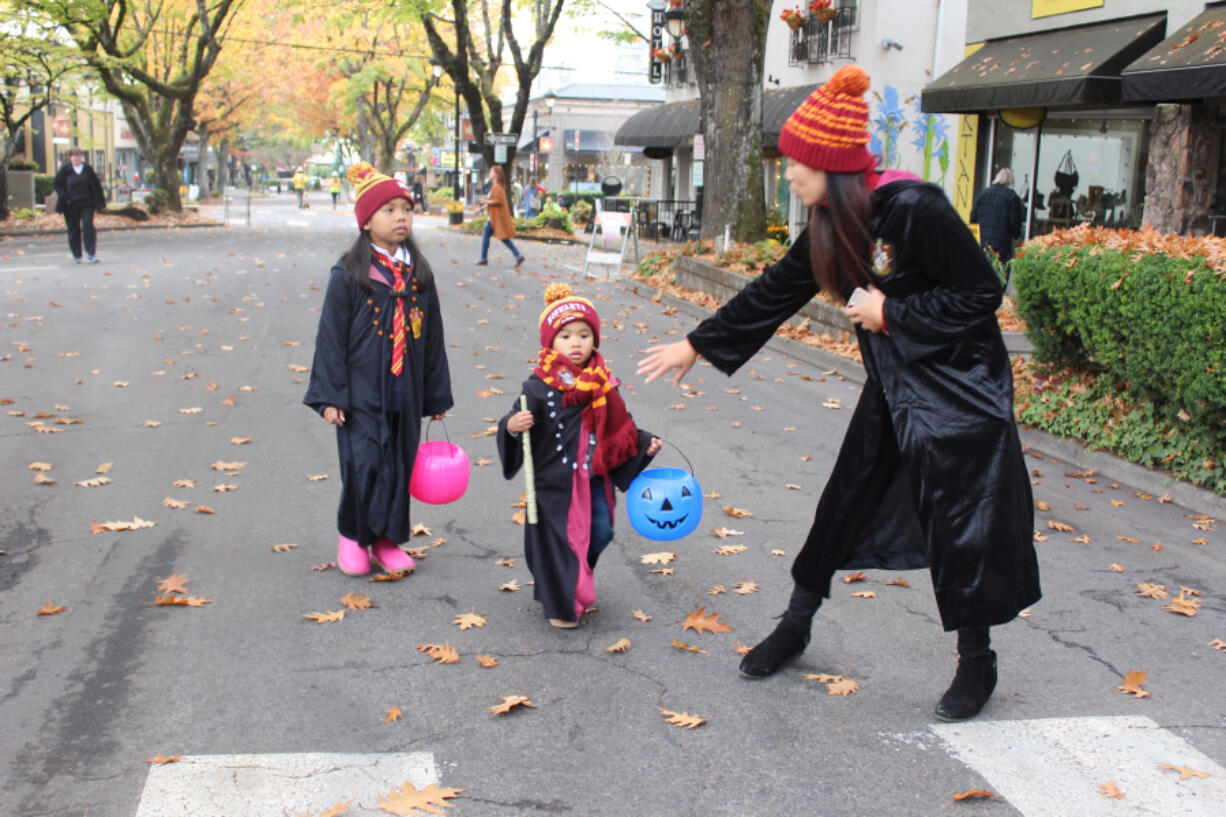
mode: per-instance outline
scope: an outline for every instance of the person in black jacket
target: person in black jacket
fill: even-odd
[[[956,631],[959,662],[954,680],[934,711],[941,720],[963,720],[979,713],[997,684],[997,655],[989,646],[989,627],[1006,624],[1041,597],[1034,544],[1031,484],[1014,420],[1012,372],[995,314],[1003,294],[1000,280],[941,189],[900,171],[877,172],[867,146],[867,75],[855,65],[843,67],[785,122],[779,141],[792,191],[813,209],[809,224],[786,255],[679,342],[650,348],[637,369],[651,381],[676,368],[678,384],[700,354],[727,375],[749,360],[783,322],[824,289],[848,304],[843,310],[856,329],[867,378],[802,550],[792,566],[793,593],[776,629],[741,659],[741,673],[756,678],[770,676],[807,647],[812,620],[838,569],[929,569],[943,630]]]
[[[93,222],[95,210],[105,210],[106,204],[105,196],[101,183],[92,167],[86,163],[83,150],[74,147],[69,152],[69,162],[61,167],[54,180],[54,189],[57,196],[56,211],[64,215],[68,231],[68,240],[74,263],[82,263],[82,240],[86,259],[90,263],[97,263],[96,250],[96,233]]]

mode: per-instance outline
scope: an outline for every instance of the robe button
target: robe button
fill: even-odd
[[[367,303],[369,304],[367,305],[373,305],[373,299],[368,299]]]
[[[372,321],[372,325],[374,326],[378,326],[378,321],[376,320],[377,321]]]
[[[379,336],[383,336],[384,333],[383,330],[379,330],[378,333]]]
[[[373,311],[377,314],[381,313],[379,312],[381,311],[379,307],[375,307]]]

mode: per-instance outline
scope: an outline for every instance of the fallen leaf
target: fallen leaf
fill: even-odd
[[[744,580],[733,586],[733,591],[740,595],[744,595],[751,594],[758,591],[761,587],[756,583],[749,580]]]
[[[484,615],[472,613],[458,614],[453,621],[462,631],[470,629],[474,627],[483,627],[486,623],[486,618]]]
[[[660,711],[670,725],[689,729],[693,729],[707,722],[707,719],[696,715],[691,715],[686,712],[679,713],[671,711],[665,710],[661,708]]]
[[[1164,609],[1171,612],[1189,617],[1195,616],[1199,610],[1201,603],[1199,599],[1193,598],[1186,598],[1184,592],[1181,592],[1179,596],[1171,599],[1169,604],[1165,605]]]
[[[703,654],[708,654],[707,651],[697,647],[689,645],[688,643],[682,642],[675,637],[671,645],[671,646],[680,650]]]
[[[865,575],[863,571],[856,571],[848,575],[843,577],[842,580],[845,583],[852,583],[866,580]]]
[[[299,546],[295,543],[281,543],[271,546],[271,550],[275,553],[286,553]]]
[[[212,491],[220,493],[231,492],[237,490],[239,486],[238,484],[218,484],[213,486]]]
[[[54,478],[48,477],[45,472],[40,471],[35,473],[33,480],[33,484],[46,485],[52,485],[57,484],[58,481]]]
[[[774,549],[769,552],[773,556],[782,557],[786,556],[786,552],[782,550],[778,549]]]
[[[512,515],[511,520],[517,524],[522,526],[526,525],[526,512],[522,510],[518,511]]]
[[[242,445],[251,443],[253,438],[250,435],[245,437],[231,437],[229,441],[231,445]]]
[[[1137,698],[1151,697],[1151,693],[1143,689],[1143,685],[1146,683],[1147,673],[1142,671],[1129,670],[1126,676],[1122,679],[1122,683],[1116,690],[1126,694],[1130,694]]]
[[[668,576],[674,575],[674,568],[657,568],[649,571],[654,574],[658,574]]]
[[[336,562],[327,562],[312,566],[308,570],[315,572],[320,572],[335,568],[336,566]]]
[[[709,589],[705,594],[713,596],[722,594],[727,592],[727,588],[722,585],[718,585]]]
[[[447,664],[459,662],[459,653],[448,643],[442,645],[434,644],[429,644],[417,645],[416,649],[420,652],[427,654],[436,664]]]
[[[1198,771],[1186,766],[1178,766],[1167,763],[1160,763],[1160,768],[1168,770],[1172,770],[1180,772],[1180,780],[1185,780],[1195,776],[1200,779],[1204,779],[1210,776],[1208,772]]]
[[[201,607],[212,602],[210,600],[192,596],[170,595],[156,595],[154,603],[157,606],[178,606]]]
[[[1070,541],[1076,543],[1087,544],[1091,541],[1089,535],[1082,535],[1077,537],[1072,538]]]
[[[877,594],[875,591],[858,591],[860,592],[851,593],[852,597],[870,599],[875,598]]]
[[[992,799],[995,795],[991,792],[986,790],[976,789],[960,792],[955,792],[952,796],[952,800],[959,801],[970,799]]]
[[[727,506],[722,509],[724,513],[735,518],[745,518],[754,516],[752,512],[744,509],[737,508],[733,506]]]
[[[385,723],[388,723],[398,721],[402,716],[402,712],[399,706],[393,706],[391,709],[384,710],[386,714]]]
[[[745,655],[749,653],[752,648],[738,641],[734,641],[733,648],[733,653],[739,655]]]
[[[225,472],[242,470],[249,463],[245,462],[228,462],[219,460],[214,462],[210,465],[211,470]]]
[[[174,574],[160,581],[157,587],[158,593],[173,593],[186,594],[189,592],[187,588],[188,574]]]
[[[1226,651],[1226,642],[1219,638],[1215,638],[1213,641],[1209,642],[1209,646],[1217,650]]]
[[[1166,586],[1148,582],[1137,584],[1137,594],[1146,597],[1156,599],[1165,599],[1169,598],[1169,593],[1165,590]]]
[[[340,621],[344,618],[345,610],[337,610],[323,613],[315,612],[302,615],[305,618],[310,619],[318,623],[331,623]]]
[[[741,545],[724,545],[711,551],[717,555],[725,556],[736,555],[748,550],[747,546]]]
[[[44,462],[36,462],[29,463],[28,468],[35,471],[51,471],[54,467],[52,464]]]
[[[309,367],[296,364],[288,364],[288,369],[293,372],[298,373],[305,373],[309,371]]]
[[[320,481],[328,479],[328,474],[307,474],[306,477],[309,481]]]
[[[162,502],[162,506],[173,509],[183,509],[187,507],[189,503],[185,501],[176,500],[169,497],[165,497]]]
[[[494,714],[499,715],[507,714],[514,708],[519,707],[536,708],[532,702],[530,697],[516,695],[501,697],[502,703],[490,707],[490,711]]]
[[[516,578],[498,586],[499,591],[512,592],[520,591],[521,587]]]
[[[719,621],[719,613],[705,614],[706,608],[703,606],[689,614],[683,623],[683,631],[692,630],[700,634],[704,632],[721,633],[733,632],[733,628],[723,622]]]
[[[606,652],[613,653],[624,653],[631,647],[631,643],[628,639],[623,637],[612,645],[606,648]]]
[[[645,614],[641,609],[636,609],[632,611],[633,617],[638,620],[644,622],[648,622],[652,620],[652,616]]]
[[[1076,531],[1074,527],[1065,523],[1052,520],[1047,520],[1047,526],[1051,529],[1063,532],[1071,532]]]
[[[159,427],[161,425],[161,421],[147,420],[146,419],[145,424],[146,427],[155,428]]]
[[[52,600],[47,600],[43,607],[39,608],[36,612],[36,616],[55,615],[66,611],[68,609],[63,606],[57,606],[53,604]]]
[[[194,488],[197,484],[197,480],[184,479],[174,480],[172,484],[174,487],[185,488]]]
[[[903,578],[899,577],[887,582],[887,586],[891,586],[910,587],[909,583]]]
[[[1037,510],[1046,512],[1050,510],[1048,503],[1044,501],[1035,501],[1034,504]]]
[[[371,601],[369,596],[357,594],[353,592],[349,592],[344,596],[340,598],[340,603],[345,607],[353,611],[367,610],[376,607]]]
[[[502,557],[496,560],[495,564],[499,566],[514,567],[515,565],[515,559],[512,557]]]
[[[106,531],[130,531],[154,527],[154,522],[142,519],[134,516],[131,521],[122,520],[116,521],[110,521],[102,523],[91,523],[91,531],[96,534]]]
[[[725,539],[730,536],[743,536],[745,532],[726,528],[727,527],[722,527],[719,529],[712,529],[711,533],[719,538]]]
[[[677,554],[670,552],[659,552],[646,554],[640,557],[640,564],[667,564],[671,562],[676,558]]]
[[[1109,781],[1104,784],[1100,784],[1101,793],[1104,797],[1116,799],[1124,799],[1125,797],[1124,793],[1118,789],[1114,781]]]
[[[376,574],[369,579],[367,583],[384,582],[393,582],[398,581],[413,573],[414,569],[411,568],[407,570],[397,571],[392,571],[388,573],[382,573]]]
[[[450,788],[441,788],[432,783],[420,791],[410,782],[405,782],[400,790],[393,788],[388,794],[379,796],[378,807],[385,812],[397,815],[408,815],[415,814],[419,811],[432,814],[444,814],[438,807],[453,808],[452,804],[445,802],[446,799],[452,799],[465,790]]]
[[[411,526],[410,535],[413,536],[431,536],[433,531],[425,525],[421,523]]]
[[[200,407],[191,407],[187,408],[180,408],[179,413],[187,415],[193,415],[202,413],[203,409]]]
[[[492,668],[498,666],[498,659],[492,656],[479,654],[475,656],[478,662],[482,668]]]
[[[170,763],[179,761],[181,759],[181,755],[168,756],[158,753],[154,757],[146,758],[144,762],[160,765],[164,765]]]
[[[859,690],[858,682],[852,679],[846,678],[840,678],[827,684],[828,695],[832,695],[847,696]]]

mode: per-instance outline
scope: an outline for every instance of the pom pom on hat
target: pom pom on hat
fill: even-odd
[[[355,206],[355,214],[359,228],[362,229],[376,211],[389,201],[398,198],[405,198],[412,206],[413,198],[410,189],[401,182],[378,172],[369,162],[359,162],[350,166],[346,171],[346,176],[354,188]]]
[[[875,162],[867,147],[870,138],[867,130],[868,107],[862,97],[869,87],[869,77],[859,65],[847,65],[840,69],[822,86],[812,93],[786,121],[781,132],[778,145],[780,152],[792,159],[815,169],[841,173],[859,173],[870,169]]]
[[[594,346],[598,348],[600,343],[600,318],[591,300],[574,295],[571,287],[563,281],[549,285],[546,289],[544,295],[545,308],[539,318],[540,338],[542,347],[551,349],[555,336],[566,324],[577,321],[585,321],[593,329]]]

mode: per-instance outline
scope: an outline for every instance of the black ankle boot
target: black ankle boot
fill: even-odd
[[[764,678],[773,674],[786,662],[803,652],[810,639],[809,624],[798,624],[784,617],[772,633],[745,655],[739,665],[740,672],[747,677],[756,678]]]
[[[979,713],[990,697],[997,683],[997,669],[996,654],[992,652],[988,655],[970,659],[960,659],[954,680],[934,710],[936,717],[943,721],[962,721],[973,717]]]

